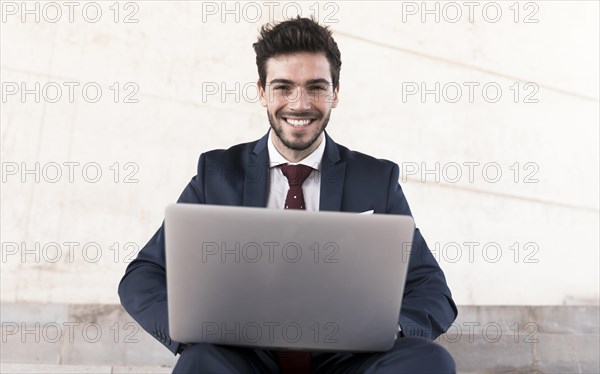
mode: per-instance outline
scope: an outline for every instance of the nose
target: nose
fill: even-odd
[[[291,110],[301,112],[305,111],[310,110],[311,106],[311,99],[309,94],[305,92],[302,87],[296,87],[293,94],[288,97],[288,108]]]

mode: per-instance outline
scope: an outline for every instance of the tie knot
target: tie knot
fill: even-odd
[[[309,175],[310,175],[313,169],[308,166],[299,164],[295,165],[284,164],[279,166],[280,167],[284,175],[288,180],[289,186],[293,186],[296,185],[301,186]]]

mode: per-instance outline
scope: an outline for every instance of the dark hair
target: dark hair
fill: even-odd
[[[252,45],[256,53],[256,62],[258,69],[260,84],[264,89],[266,82],[266,64],[268,59],[278,55],[297,52],[307,52],[324,53],[329,62],[332,80],[334,90],[338,85],[341,66],[341,54],[329,28],[321,26],[312,19],[299,17],[293,18],[276,24],[272,23],[266,24],[261,27],[258,41]]]

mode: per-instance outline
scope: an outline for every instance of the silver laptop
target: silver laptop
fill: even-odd
[[[386,351],[392,347],[398,330],[397,325],[415,224],[410,216],[288,210],[191,204],[173,204],[166,208],[165,229],[169,326],[172,340],[189,343],[203,342],[217,344],[259,347],[271,349],[343,351]]]

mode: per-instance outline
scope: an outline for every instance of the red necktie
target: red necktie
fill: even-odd
[[[312,172],[312,168],[305,165],[291,165],[285,164],[280,166],[284,175],[288,180],[289,188],[285,202],[284,209],[306,209],[306,205],[303,196],[302,185],[306,179]],[[277,352],[280,370],[282,374],[291,374],[310,373],[311,367],[311,354],[308,352],[299,352],[292,351],[288,352]]]
[[[294,165],[282,164],[280,167],[284,175],[288,180],[289,188],[285,202],[285,209],[306,209],[305,203],[302,190],[302,185],[313,169],[311,167],[304,165]]]

